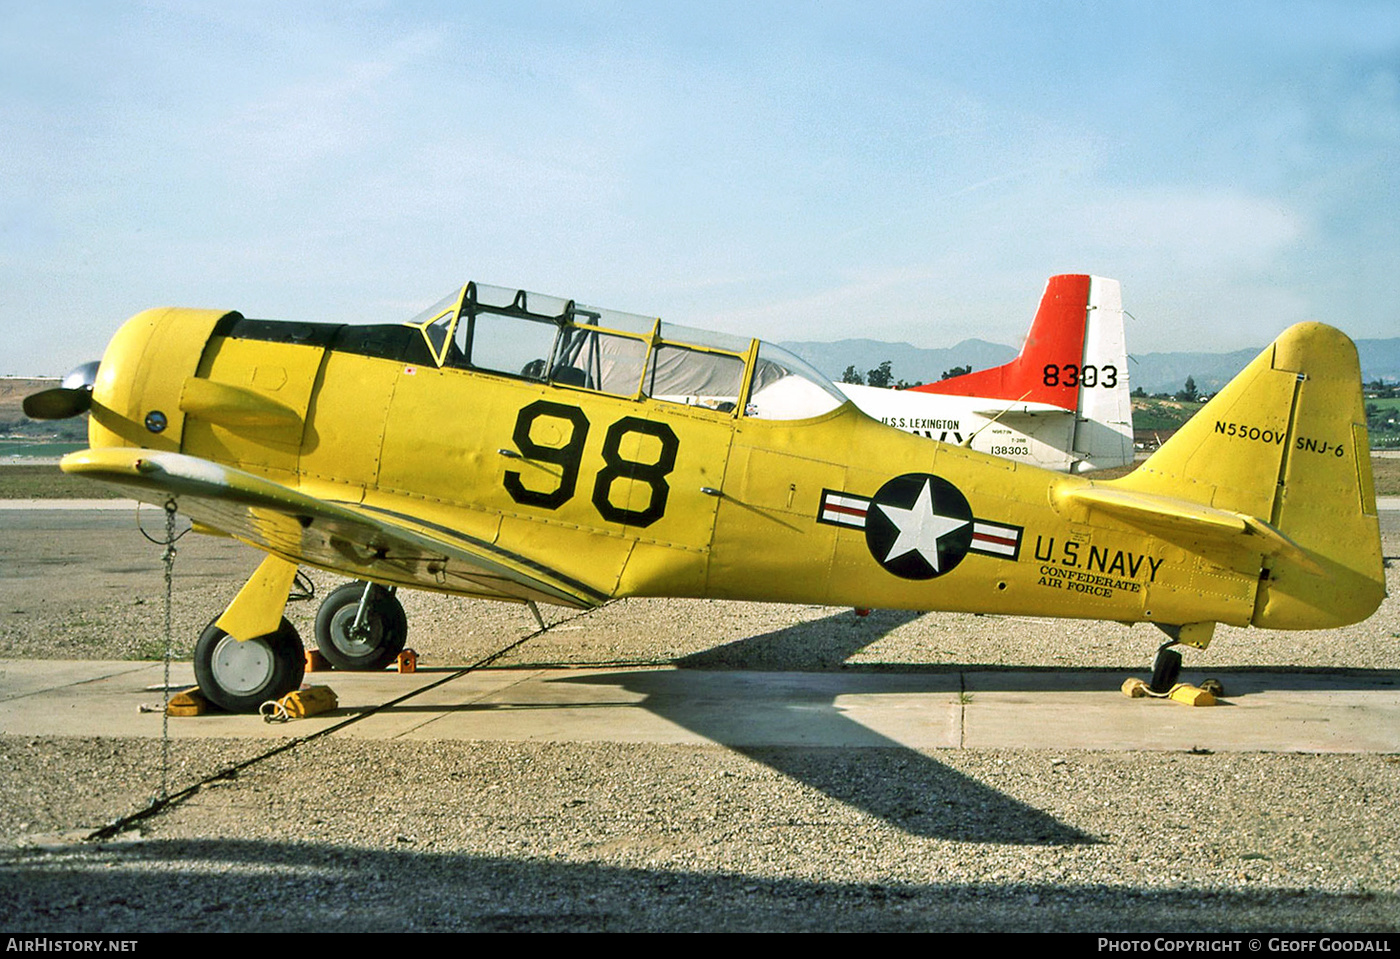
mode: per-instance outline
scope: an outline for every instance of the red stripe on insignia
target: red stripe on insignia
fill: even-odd
[[[828,490],[823,490],[817,520],[822,523],[857,529],[863,529],[867,519],[870,502],[869,498]]]

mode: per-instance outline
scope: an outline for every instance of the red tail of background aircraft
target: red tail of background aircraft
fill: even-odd
[[[1050,279],[1020,355],[1004,365],[898,391],[843,384],[840,388],[869,415],[899,429],[1045,468],[1077,473],[1131,464],[1133,453],[1132,420],[1120,284],[1115,280],[1085,275],[1058,275]]]
[[[1086,345],[1100,347],[1090,340],[1086,313],[1090,308],[1090,292],[1096,278],[1086,275],[1058,275],[1050,278],[1038,310],[1021,351],[1015,359],[1000,366],[910,388],[920,392],[1048,403],[1070,410],[1077,410],[1080,385],[1087,379],[1099,380],[1101,373],[1086,352]],[[1086,374],[1085,366],[1096,370],[1095,374]],[[1126,370],[1116,370],[1119,376],[1126,377]]]

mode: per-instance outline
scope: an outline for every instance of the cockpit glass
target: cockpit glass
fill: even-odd
[[[660,326],[660,337],[666,341],[719,350],[745,356],[749,352],[752,342],[749,338],[718,332],[694,328],[663,322]]]
[[[782,420],[801,419],[821,415],[848,402],[847,398],[822,374],[798,357],[770,343],[761,342],[745,415],[756,418]]]
[[[422,327],[426,322],[438,320],[445,313],[449,313],[454,310],[460,300],[462,290],[458,288],[445,296],[431,306],[423,310],[407,321],[405,325]]]
[[[545,379],[548,371],[547,358],[552,355],[560,327],[554,322],[501,314],[487,310],[463,313],[454,336],[454,348],[449,351],[448,364],[532,379]]]
[[[727,354],[708,352],[677,344],[662,343],[652,352],[642,390],[653,399],[703,407],[726,413],[735,410],[741,389],[745,365],[740,357]]]
[[[662,323],[647,316],[584,306],[562,298],[472,283],[464,300],[461,290],[448,295],[409,322],[421,328],[443,365],[485,371],[628,397],[639,395],[729,413],[739,410],[747,360],[754,342],[748,338]],[[783,420],[817,417],[847,402],[846,397],[811,365],[771,343],[760,343],[744,416]]]
[[[405,325],[423,328],[434,356],[440,356],[452,326],[452,321],[456,314],[456,309],[461,297],[461,289],[447,295],[431,306],[421,311],[408,321]]]
[[[654,317],[599,308],[575,303],[573,314],[574,321],[581,325],[590,325],[623,332],[647,335],[651,333],[658,320]]]
[[[551,382],[560,385],[583,387],[621,396],[633,396],[637,394],[648,350],[647,341],[584,326],[566,326],[563,330],[550,375]]]
[[[441,355],[443,347],[451,330],[451,322],[455,314],[455,305],[435,317],[425,328],[425,333],[431,345],[434,355]]]

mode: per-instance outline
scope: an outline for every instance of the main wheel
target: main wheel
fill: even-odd
[[[382,669],[394,660],[405,645],[407,634],[407,618],[402,606],[394,595],[382,587],[362,582],[353,582],[341,586],[329,594],[317,613],[315,628],[317,646],[328,661],[338,669],[367,671]],[[363,623],[358,631],[354,628],[362,596],[366,589],[370,590]]]
[[[240,642],[213,623],[205,629],[195,647],[194,660],[195,673],[200,689],[209,701],[230,712],[256,711],[263,702],[281,697],[298,688],[303,680],[305,664],[302,642],[295,628],[284,617],[276,632]]]

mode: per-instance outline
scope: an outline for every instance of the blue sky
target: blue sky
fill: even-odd
[[[1400,4],[1380,3],[350,3],[0,2],[0,374],[58,374],[99,353],[125,316],[156,305],[224,307],[262,318],[397,322],[470,277],[704,327],[780,340],[866,337],[945,347],[970,336],[1018,345],[1049,274],[1088,271],[1123,281],[1130,352],[1261,346],[1293,321],[1321,318],[1359,338],[1400,336]]]

